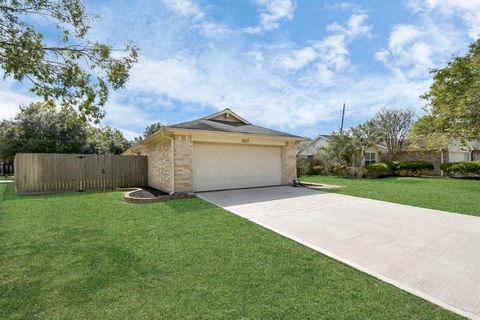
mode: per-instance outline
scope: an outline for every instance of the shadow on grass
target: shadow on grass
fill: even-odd
[[[50,229],[48,238],[44,238],[39,241],[29,242],[24,245],[9,246],[7,251],[4,245],[0,254],[0,260],[4,262],[17,259],[25,262],[23,270],[8,270],[11,277],[0,282],[0,318],[16,317],[21,318],[33,318],[53,304],[51,299],[55,299],[59,309],[71,305],[80,306],[102,297],[102,290],[115,290],[116,284],[152,276],[158,278],[162,277],[162,271],[156,267],[150,266],[143,261],[131,250],[112,241],[100,229],[74,227],[54,228]],[[14,252],[18,254],[7,256],[7,252]]]

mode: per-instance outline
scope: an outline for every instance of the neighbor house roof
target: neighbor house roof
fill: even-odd
[[[468,144],[471,146],[472,150],[479,151],[480,151],[480,141],[476,140],[471,140],[473,141],[468,141]]]
[[[166,129],[171,128],[214,131],[225,132],[259,135],[275,136],[301,138],[301,137],[283,132],[267,128],[252,124],[242,118],[229,109],[228,108],[206,117],[186,122],[168,126]],[[223,115],[227,115],[230,119],[224,120],[220,117]]]
[[[297,145],[297,154],[305,149],[309,146],[313,144],[320,139],[323,139],[328,141],[331,136],[331,135],[320,134],[315,138],[308,141],[303,142]]]

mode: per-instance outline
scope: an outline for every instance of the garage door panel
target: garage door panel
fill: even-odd
[[[206,143],[194,143],[193,166],[194,191],[199,191],[216,190],[262,186],[278,185],[282,184],[281,148],[280,147]]]

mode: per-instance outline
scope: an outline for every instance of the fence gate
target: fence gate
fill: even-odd
[[[46,193],[68,191],[99,190],[107,190],[122,187],[143,186],[147,185],[147,156],[99,155],[73,154],[55,154],[21,153],[15,156],[15,185],[17,193]]]

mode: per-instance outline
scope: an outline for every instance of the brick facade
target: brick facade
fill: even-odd
[[[142,148],[138,153],[148,156],[148,186],[167,192],[172,192],[172,170],[173,168],[174,191],[176,194],[189,193],[193,192],[193,140],[191,135],[173,135],[173,165],[172,162],[172,140],[166,137],[163,137],[149,145]],[[287,141],[285,146],[282,147],[283,173],[283,184],[290,185],[296,178],[296,146],[294,141]]]
[[[193,192],[193,143],[191,135],[174,135],[174,159],[175,193],[188,193]]]
[[[296,165],[296,160],[297,162],[296,153],[296,146],[295,142],[291,141],[288,141],[283,149],[284,169],[284,184],[288,185],[293,184],[293,180],[297,180]]]
[[[148,155],[148,186],[167,192],[171,192],[171,145],[171,140],[167,138],[163,137],[160,141],[154,144],[147,147],[145,154]]]

